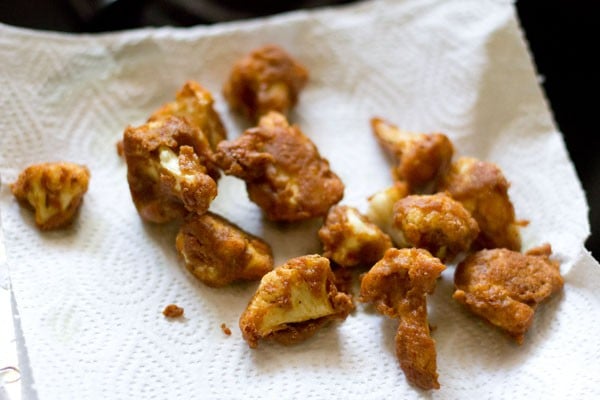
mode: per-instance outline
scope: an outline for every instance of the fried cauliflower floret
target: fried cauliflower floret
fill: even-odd
[[[454,151],[454,147],[447,136],[440,133],[428,134],[408,132],[400,129],[394,125],[379,118],[372,118],[371,125],[374,133],[380,144],[390,152],[397,159],[397,165],[393,168],[392,172],[395,179],[407,182],[412,191],[422,191],[427,190],[427,185],[436,183],[439,178],[445,174],[449,167]]]
[[[409,382],[423,389],[439,389],[436,361],[435,341],[431,338],[427,315],[426,295],[432,293],[435,287],[436,281],[445,267],[439,260],[423,249],[398,249],[392,248],[387,250],[384,256],[363,278],[361,284],[360,301],[373,303],[379,312],[391,318],[398,318],[400,322],[395,340],[396,344],[396,354],[401,366]]]
[[[367,217],[392,238],[392,241],[398,246],[404,242],[402,232],[394,226],[394,213],[393,208],[395,203],[402,198],[406,197],[409,193],[409,187],[405,182],[397,181],[392,186],[374,194],[368,198],[368,208],[366,214]]]
[[[65,162],[56,162],[31,165],[21,172],[16,182],[9,186],[12,192],[19,202],[35,210],[35,224],[42,230],[51,230],[65,227],[73,221],[88,188],[90,173],[86,166]]]
[[[306,69],[282,49],[274,45],[267,45],[253,51],[249,54],[235,63],[228,79],[223,88],[223,93],[231,108],[241,112],[249,119],[256,121],[263,115],[270,111],[276,111],[286,115],[291,108],[297,103],[300,92],[308,80],[308,73]]]
[[[337,291],[328,259],[317,255],[309,255],[291,259],[264,276],[256,292],[241,316],[239,324],[244,338],[251,348],[257,347],[259,339],[273,339],[285,344],[293,344],[309,338],[324,324],[335,319],[344,320],[353,308],[353,304],[349,295]]]
[[[458,265],[455,272],[455,290],[453,298],[468,308],[472,312],[505,331],[521,345],[525,334],[531,325],[536,307],[548,297],[562,289],[564,281],[560,274],[559,263],[549,259],[552,252],[550,245],[546,243],[523,254],[506,249],[498,249],[482,250],[470,256]]]
[[[521,249],[521,241],[519,229],[519,223],[515,219],[515,211],[508,194],[509,183],[498,166],[492,163],[482,161],[469,157],[462,157],[453,163],[448,173],[441,182],[439,190],[446,191],[456,200],[462,203],[477,222],[480,230],[476,243],[479,248],[506,248],[517,251]]]
[[[201,215],[193,214],[187,217],[185,222],[181,227],[176,239],[176,247],[184,260],[186,267],[194,276],[207,285],[213,287],[220,287],[239,280],[257,280],[273,269],[273,258],[270,246],[261,239],[250,234],[223,218],[210,212]]]
[[[165,104],[151,115],[148,122],[163,120],[173,116],[179,117],[185,119],[190,125],[198,130],[207,140],[213,152],[219,142],[226,139],[226,132],[223,124],[218,114],[214,108],[214,101],[210,92],[195,81],[189,81],[177,92],[175,101]]]
[[[129,127],[124,131],[123,147],[128,170],[127,176],[132,198],[141,217],[149,222],[162,223],[184,216],[189,212],[199,214],[206,212],[212,200],[216,197],[218,172],[214,166],[208,143],[197,131],[184,120],[176,117],[171,117],[166,119],[150,122],[138,127]]]
[[[323,255],[343,267],[352,267],[360,265],[366,265],[371,266],[381,258],[386,250],[392,246],[391,238],[364,216],[354,207],[337,205],[330,208],[323,225],[317,233],[323,245]]]
[[[272,112],[261,118],[258,127],[248,129],[238,139],[231,141],[224,141],[219,144],[216,155],[217,161],[226,174],[235,176],[245,181],[250,200],[260,206],[269,220],[288,222],[302,220],[325,215],[330,207],[340,201],[343,196],[344,185],[337,175],[331,171],[327,160],[322,158],[313,142],[296,126],[290,126],[283,114]]]
[[[459,201],[453,200],[447,193],[438,193],[433,195],[410,195],[397,201],[394,206],[394,226],[402,233],[403,243],[400,243],[401,247],[417,247],[426,249],[434,255],[444,261],[450,261],[458,254],[469,249],[472,243],[479,234],[479,228],[475,220]]]

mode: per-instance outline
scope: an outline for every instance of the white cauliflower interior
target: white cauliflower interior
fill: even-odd
[[[402,186],[395,185],[376,193],[370,197],[368,201],[369,205],[366,214],[369,219],[392,238],[393,242],[397,245],[401,245],[406,242],[402,231],[394,226],[393,208],[395,203],[402,198],[406,196],[406,193]]]

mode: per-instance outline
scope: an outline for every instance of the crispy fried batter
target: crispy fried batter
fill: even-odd
[[[206,138],[212,150],[216,149],[217,144],[221,141],[226,139],[226,133],[225,128],[218,114],[214,108],[214,101],[210,92],[195,81],[189,81],[177,92],[175,101],[167,103],[153,113],[149,118],[148,122],[163,120],[172,116],[176,116],[184,119],[202,135]]]
[[[19,202],[35,210],[35,224],[42,230],[51,230],[65,227],[73,221],[88,188],[90,174],[88,168],[85,166],[67,162],[56,162],[31,165],[21,172],[16,182],[10,185],[11,191]]]
[[[240,280],[258,280],[265,274],[273,269],[273,258],[270,246],[261,239],[250,234],[223,218],[210,212],[201,215],[193,214],[187,217],[185,222],[181,227],[176,239],[176,245],[177,249],[184,259],[187,269],[197,278],[208,286],[217,287],[224,286],[232,282]]]
[[[523,254],[506,249],[482,250],[473,254],[459,264],[455,272],[455,290],[453,297],[473,312],[498,327],[504,330],[520,344],[523,342],[525,334],[532,322],[537,305],[562,288],[563,283],[558,262],[549,259],[552,251],[548,243]]]
[[[390,237],[364,216],[354,207],[337,205],[330,208],[323,225],[318,232],[319,237],[323,245],[323,255],[343,267],[366,266],[371,266],[381,258],[386,250],[393,246]]]
[[[189,125],[186,121],[177,117],[169,118],[150,122],[138,127],[128,127],[124,133],[124,151],[128,169],[128,181],[133,201],[141,217],[149,222],[163,223],[183,216],[190,212],[200,214],[206,212],[212,200],[216,197],[218,172],[213,164],[212,155],[205,138],[198,134],[198,130]]]
[[[170,318],[177,318],[183,316],[184,312],[184,309],[175,304],[169,304],[164,308],[163,312],[162,312],[165,317]]]
[[[344,185],[336,174],[330,170],[328,161],[321,157],[314,143],[295,126],[290,126],[282,114],[271,112],[260,119],[259,126],[245,131],[240,137],[232,141],[224,141],[219,144],[216,156],[219,164],[226,174],[233,175],[246,181],[246,186],[250,199],[260,206],[270,220],[291,222],[325,215],[330,207],[340,201],[343,196]]]
[[[435,184],[440,177],[448,170],[454,151],[454,147],[447,136],[440,133],[428,134],[408,132],[400,129],[394,125],[379,118],[371,118],[371,125],[374,133],[380,144],[390,152],[397,160],[397,165],[393,168],[392,172],[395,179],[407,182],[412,192],[426,190],[426,186],[431,183]]]
[[[406,197],[409,193],[409,186],[404,182],[400,181],[396,181],[393,186],[376,193],[368,198],[368,208],[366,213],[367,217],[392,238],[392,240],[398,247],[404,240],[402,233],[394,225],[394,213],[393,208],[395,203],[402,198]]]
[[[461,203],[453,199],[446,193],[441,192],[433,195],[410,195],[396,202],[394,206],[394,224],[402,233],[404,243],[399,244],[403,247],[414,247],[425,248],[437,257],[444,261],[451,261],[459,252],[467,251],[479,233],[479,229],[477,223]]]
[[[521,241],[519,229],[519,223],[515,219],[514,207],[510,200],[508,193],[509,183],[498,166],[492,163],[482,161],[469,157],[462,157],[452,164],[449,173],[445,176],[440,185],[440,190],[448,191],[454,199],[460,201],[476,220],[481,231],[475,243],[480,248],[506,248],[518,251],[521,247]]]
[[[432,257],[428,251],[421,249],[397,249],[393,248],[386,251],[384,256],[362,279],[360,301],[373,303],[379,312],[391,318],[398,318],[400,322],[396,337],[396,353],[402,368],[409,382],[423,389],[439,389],[436,361],[435,341],[431,337],[427,317],[426,294],[431,294],[435,287],[436,280],[445,268],[438,258]]]
[[[350,297],[353,297],[353,293],[354,275],[355,270],[351,268],[345,268],[335,264],[336,263],[332,263],[331,268],[334,275],[334,282],[336,287],[339,292],[347,293]]]
[[[230,328],[224,323],[221,324],[221,329],[224,334],[228,336],[230,336],[232,333]]]
[[[124,157],[124,148],[123,141],[122,139],[118,141],[117,142],[115,146],[116,146],[117,155],[120,157]]]
[[[235,64],[223,89],[224,95],[231,108],[241,112],[252,121],[256,121],[263,115],[270,111],[276,111],[285,115],[297,102],[300,92],[308,80],[308,74],[307,70],[282,49],[274,45],[267,45],[253,51]]]
[[[328,259],[317,255],[308,255],[292,259],[265,275],[262,279],[259,287],[240,318],[239,325],[244,338],[251,348],[257,347],[259,339],[273,339],[285,344],[297,343],[310,337],[324,324],[335,319],[344,320],[354,307],[349,295],[337,291]]]

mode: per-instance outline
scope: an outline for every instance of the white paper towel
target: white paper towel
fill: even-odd
[[[469,155],[498,163],[512,183],[510,191],[519,218],[532,221],[523,231],[524,248],[550,241],[566,281],[564,291],[539,308],[533,326],[520,347],[451,300],[453,267],[446,270],[430,302],[430,321],[435,329],[441,389],[430,396],[440,398],[599,398],[600,344],[595,334],[600,316],[600,268],[582,247],[589,230],[585,198],[539,86],[510,1],[401,1],[383,0],[312,12],[298,12],[266,19],[186,29],[151,29],[103,35],[70,35],[36,32],[0,25],[0,110],[0,173],[4,182],[12,182],[26,165],[40,161],[65,160],[87,164],[93,176],[79,218],[71,230],[41,233],[34,227],[32,214],[19,206],[4,185],[0,197],[12,282],[39,399],[143,398],[148,399],[183,398],[345,398],[349,399],[418,398],[424,394],[407,384],[395,358],[393,340],[397,325],[362,305],[343,323],[325,328],[309,341],[289,347],[263,342],[256,351],[244,344],[236,322],[257,285],[253,282],[215,290],[198,283],[185,270],[174,249],[175,225],[158,226],[141,223],[129,196],[124,162],[116,155],[115,144],[127,124],[140,124],[161,104],[172,99],[185,80],[194,79],[211,90],[232,139],[245,128],[245,122],[229,113],[219,90],[235,60],[265,42],[280,44],[308,67],[312,78],[291,118],[311,137],[347,186],[343,202],[365,210],[367,196],[391,184],[390,163],[374,139],[368,121],[377,114],[405,128],[424,132],[443,131],[453,140],[460,155]],[[284,227],[264,221],[258,208],[247,200],[244,183],[228,176],[222,179],[213,209],[271,243],[278,264],[293,256],[320,251],[316,236],[319,220]],[[160,312],[172,301],[186,308],[183,321],[169,321]],[[229,338],[220,330],[224,322],[234,331]]]

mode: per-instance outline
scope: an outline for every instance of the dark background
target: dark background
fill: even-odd
[[[597,61],[592,58],[600,47],[597,41],[600,37],[592,25],[592,21],[597,22],[600,16],[594,1],[560,0],[535,1],[519,0],[516,4],[519,18],[534,57],[538,72],[543,78],[543,86],[585,191],[590,207],[591,236],[585,243],[596,259],[600,259],[600,158],[596,156],[598,147],[595,135],[598,128],[597,117],[599,81],[600,69]],[[186,26],[262,16],[298,8],[311,8],[329,4],[351,3],[343,0],[276,1],[272,0],[238,1],[232,0],[25,0],[0,0],[0,21],[8,24],[38,29],[71,32],[94,32],[119,30],[147,26]]]

